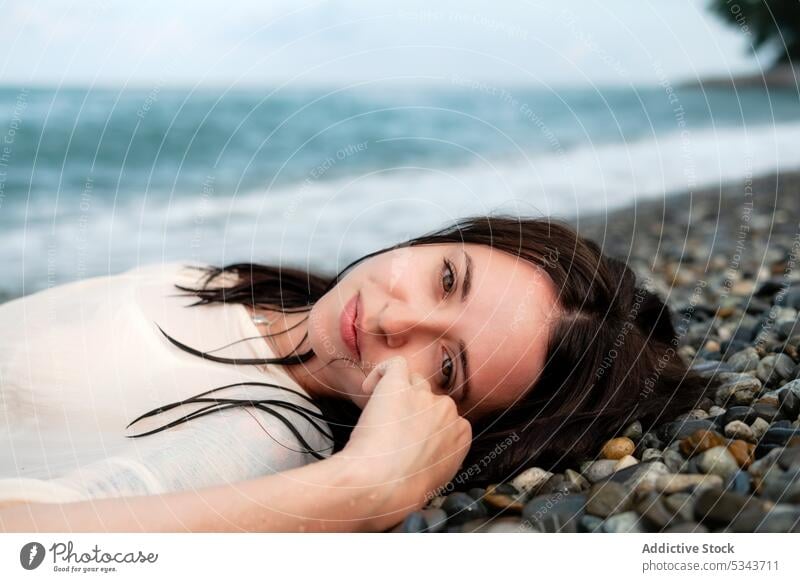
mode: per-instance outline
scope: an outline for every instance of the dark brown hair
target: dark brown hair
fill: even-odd
[[[544,270],[555,285],[560,316],[552,324],[544,368],[535,385],[514,406],[492,413],[473,424],[473,443],[463,467],[475,469],[460,473],[460,482],[486,483],[504,480],[533,465],[556,469],[589,456],[609,437],[634,420],[642,421],[645,430],[697,405],[704,392],[706,381],[691,371],[678,355],[679,339],[668,308],[661,299],[638,283],[626,263],[605,255],[597,244],[584,238],[565,222],[546,218],[526,218],[498,215],[465,218],[437,231],[376,251],[356,260],[331,279],[296,269],[247,263],[208,268],[200,288],[177,287],[199,298],[195,305],[227,301],[283,311],[307,311],[354,266],[370,257],[398,248],[430,244],[455,243],[483,244],[526,260]],[[340,399],[314,399],[334,437],[334,452],[343,448],[361,411],[351,402]],[[166,336],[180,348],[212,360],[226,363],[298,365],[314,357],[313,351],[260,360],[229,359],[198,352]],[[222,273],[238,274],[238,282],[227,287],[209,286]],[[251,406],[259,401],[241,401],[238,405]],[[225,400],[224,405],[237,405],[235,401]],[[165,410],[165,406],[145,416]]]

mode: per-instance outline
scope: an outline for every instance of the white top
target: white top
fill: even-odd
[[[247,381],[270,382],[308,395],[279,365],[226,365],[184,352],[162,335],[155,323],[173,338],[193,348],[227,358],[263,358],[275,356],[241,303],[186,306],[198,300],[174,287],[174,282],[197,287],[204,272],[184,266],[198,263],[177,262],[144,266],[117,275],[96,277],[53,287],[0,305],[0,503],[12,500],[63,502],[82,499],[158,493],[229,483],[290,469],[315,460],[281,421],[268,413],[251,407],[217,411],[149,436],[128,438],[190,413],[205,404],[186,404],[124,428],[144,412],[228,384]],[[295,393],[264,386],[241,386],[218,391],[207,396],[283,400],[319,413],[319,408]],[[295,411],[275,407],[321,455],[330,456],[333,443]],[[211,282],[215,286],[226,284],[228,274]],[[319,419],[317,423],[329,434],[329,426]]]

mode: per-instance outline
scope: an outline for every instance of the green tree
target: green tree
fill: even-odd
[[[751,38],[753,50],[768,48],[777,52],[776,64],[786,63],[800,58],[800,0],[713,0],[710,9],[725,21],[737,27]]]

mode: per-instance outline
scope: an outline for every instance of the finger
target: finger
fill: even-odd
[[[410,376],[410,382],[414,385],[418,385],[427,382],[426,378],[422,375],[416,372],[412,372]]]
[[[380,381],[387,376],[395,377],[402,380],[409,381],[408,377],[407,362],[402,356],[396,356],[381,362],[374,367],[362,383],[362,391],[364,394],[371,395]]]

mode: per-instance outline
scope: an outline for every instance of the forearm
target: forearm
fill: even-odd
[[[26,503],[0,509],[0,531],[134,532],[215,531],[341,531],[381,531],[400,521],[413,507],[402,498],[401,488],[384,485],[364,468],[338,455],[284,472],[227,485],[160,495],[102,499],[72,503],[56,504]]]

